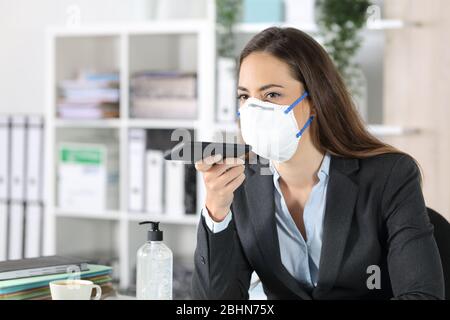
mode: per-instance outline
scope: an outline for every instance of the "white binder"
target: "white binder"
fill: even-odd
[[[9,241],[8,258],[9,260],[22,259],[23,257],[23,249],[24,227],[24,207],[23,202],[18,202],[14,201],[10,203],[9,226]]]
[[[163,191],[164,165],[163,152],[159,150],[148,150],[146,153],[146,197],[145,201],[146,207],[146,212],[151,213],[161,214],[163,211]]]
[[[144,212],[145,180],[145,161],[146,139],[146,133],[145,129],[130,129],[129,132],[128,146],[129,150],[128,177],[128,206],[130,211],[139,212]]]
[[[10,136],[9,121],[9,117],[5,116],[0,116],[0,200],[6,201],[9,197],[9,166],[10,144]]]
[[[25,187],[26,201],[33,202],[37,202],[42,201],[42,183],[43,161],[43,118],[40,116],[30,116],[28,119],[28,129],[26,135],[26,141],[27,145],[26,152],[27,156],[26,165],[26,183]]]
[[[11,163],[10,190],[10,196],[11,200],[18,201],[23,201],[25,194],[24,195],[25,187],[25,161],[26,157],[25,152],[25,141],[26,137],[25,132],[25,128],[26,116],[12,116],[11,143],[11,155],[10,159]]]
[[[219,58],[217,64],[217,88],[218,92],[217,97],[217,121],[222,122],[230,122],[235,121],[236,117],[237,107],[238,102],[236,98],[236,85],[235,64],[234,59],[230,58]]]
[[[6,201],[0,201],[0,261],[4,261],[7,260],[8,240],[8,206]]]
[[[39,257],[41,254],[42,234],[43,222],[43,212],[41,203],[37,202],[31,202],[26,204],[25,213],[25,258],[30,258]]]
[[[185,212],[184,199],[185,194],[184,181],[184,175],[185,167],[183,163],[175,161],[170,161],[166,163],[165,178],[165,195],[166,213],[171,216],[175,217],[179,217],[184,216]]]

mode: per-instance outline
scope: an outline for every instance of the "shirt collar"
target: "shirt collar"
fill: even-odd
[[[317,175],[320,181],[324,181],[329,175],[330,163],[331,158],[328,152],[326,152],[323,159],[320,167],[317,173]],[[280,175],[273,164],[272,160],[269,161],[269,166],[272,173],[274,177],[274,181],[278,181]]]

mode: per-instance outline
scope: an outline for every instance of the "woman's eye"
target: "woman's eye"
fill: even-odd
[[[248,95],[244,94],[240,94],[242,95],[238,95],[237,98],[238,100],[242,101],[248,99]]]
[[[267,94],[266,97],[266,98],[273,99],[278,97],[282,95],[280,94],[275,92],[271,92]]]

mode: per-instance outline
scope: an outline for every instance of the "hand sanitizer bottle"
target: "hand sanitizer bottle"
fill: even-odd
[[[172,300],[173,263],[173,255],[171,250],[162,242],[163,238],[163,232],[159,230],[159,222],[147,221],[138,224],[150,224],[150,228],[148,232],[148,239],[146,243],[140,247],[137,253],[137,274],[136,281],[137,299],[142,300]]]

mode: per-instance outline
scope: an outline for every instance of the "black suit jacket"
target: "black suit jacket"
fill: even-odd
[[[262,282],[265,294],[270,299],[444,299],[444,283],[441,262],[426,209],[421,189],[419,170],[412,158],[402,154],[386,154],[363,159],[331,157],[330,169],[324,220],[322,246],[317,287],[310,291],[297,281],[282,265],[274,212],[273,175],[260,175],[265,166],[260,162],[246,165],[246,180],[235,192],[232,206],[233,218],[227,229],[215,234],[211,233],[202,216],[198,229],[197,247],[195,253],[195,269],[192,281],[192,296],[196,299],[247,299],[251,273],[255,270]],[[368,282],[372,283],[374,272],[369,266],[379,266],[381,288],[369,289]]]

